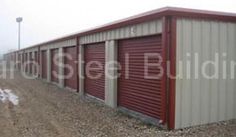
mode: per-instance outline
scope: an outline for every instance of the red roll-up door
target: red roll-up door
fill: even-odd
[[[59,52],[58,51],[60,50],[56,49],[52,49],[51,52],[51,78],[52,82],[54,82],[58,83],[59,80],[58,79],[59,72],[58,63],[59,59],[58,61],[59,57],[58,59],[58,54]]]
[[[41,61],[42,69],[42,77],[43,79],[47,79],[47,51],[45,50],[46,51],[42,51],[41,53],[42,63]]]
[[[21,55],[22,54],[18,53],[18,69],[21,70],[21,66],[20,68],[22,62],[21,61]]]
[[[21,63],[22,67],[22,70],[20,71],[24,71],[24,65],[25,61],[24,57],[24,53],[21,54],[22,58],[22,65]]]
[[[77,54],[76,50],[77,50],[76,46],[72,47],[69,47],[64,49],[65,57],[64,61],[65,65],[68,65],[65,68],[64,73],[65,71],[65,86],[76,90],[77,88],[78,83],[77,80],[77,57],[76,52]]]
[[[38,70],[39,72],[38,68],[39,64],[38,61],[39,63],[38,58],[38,52],[36,50],[34,53],[34,68],[33,66],[34,71],[34,75],[38,74]]]
[[[33,66],[32,63],[33,59],[32,61],[33,55],[32,57],[32,52],[30,52],[29,55],[29,73],[32,74],[32,69],[33,71],[32,66]]]
[[[148,59],[148,63],[158,63],[158,55],[162,56],[164,51],[161,42],[161,35],[153,36],[138,38],[124,40],[118,41],[118,51],[119,49],[118,59],[121,64],[122,69],[120,71],[121,76],[118,80],[118,86],[119,84],[118,93],[118,105],[125,108],[138,112],[150,117],[154,118],[158,120],[164,120],[165,110],[164,111],[165,103],[165,88],[163,82],[164,81],[163,77],[159,79],[150,78],[149,76],[154,76],[161,73],[159,68],[157,67],[146,66],[147,70],[148,77],[145,77],[145,57],[144,55],[148,55],[148,57],[146,56],[146,62]]]
[[[28,53],[25,53],[25,62],[24,66],[25,68],[25,72],[28,73],[28,69],[29,67],[28,62],[29,64],[28,57]]]
[[[98,98],[104,100],[105,96],[105,88],[104,90],[105,84],[104,70],[105,60],[105,43],[97,43],[95,44],[85,45],[85,92],[88,94]],[[90,66],[89,68],[91,68],[89,72],[88,65],[89,66]],[[99,67],[100,65],[100,69]]]

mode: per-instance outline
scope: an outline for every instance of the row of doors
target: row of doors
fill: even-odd
[[[165,88],[163,84],[163,79],[156,79],[152,77],[160,74],[161,69],[151,65],[147,68],[143,65],[146,63],[152,63],[156,64],[160,62],[160,58],[164,51],[161,42],[161,35],[156,36],[150,36],[146,37],[121,40],[118,43],[118,61],[121,66],[121,70],[119,70],[120,77],[118,79],[118,105],[125,108],[138,112],[143,114],[160,120],[164,120],[162,116],[166,114],[163,101],[165,97],[163,93],[165,92]],[[85,92],[90,95],[103,100],[105,99],[105,76],[104,72],[105,60],[105,42],[85,45],[85,75]],[[72,56],[72,59],[65,58],[64,63],[72,66],[76,71],[76,47],[72,47],[64,49],[64,52]],[[78,89],[77,77],[77,73],[74,73],[73,77],[65,80],[65,85],[69,87],[74,89]],[[44,55],[43,56],[43,69],[46,73],[46,65],[47,60]],[[52,71],[58,72],[58,67],[52,64]],[[58,52],[58,50],[52,50],[52,59]],[[58,79],[52,76],[52,81],[58,82]],[[69,70],[65,70],[65,74],[69,74]],[[43,78],[47,77],[45,72],[43,74]],[[42,54],[46,54],[44,50]]]
[[[77,67],[77,61],[76,63],[77,57],[77,51],[76,53],[77,48],[75,46],[73,47],[69,47],[64,49],[65,56],[64,58],[64,62],[65,66],[64,73],[66,75],[65,82],[65,86],[75,90],[78,88],[77,85],[77,71],[75,71]],[[58,49],[52,49],[51,52],[51,78],[52,82],[58,83],[59,81],[58,75],[59,73],[59,69],[58,65],[59,59],[58,55],[59,51]],[[45,50],[41,51],[42,59],[42,77],[43,79],[47,79],[48,72],[47,71],[48,64],[47,61],[47,52],[48,51]],[[69,66],[71,67],[68,67]]]
[[[28,53],[19,54],[18,57],[18,68],[21,69],[22,64],[23,66],[23,67],[26,73],[33,74],[34,71],[34,74],[37,74],[38,72],[39,71],[37,67],[39,62],[38,57],[38,53],[36,50],[33,55],[31,51],[28,55]],[[22,57],[23,57],[21,62],[20,60],[22,55]]]
[[[151,65],[146,68],[146,72],[147,76],[145,76],[145,60],[147,64],[148,63],[156,64],[160,63],[160,56],[162,56],[164,51],[162,46],[161,35],[153,36],[121,40],[118,43],[118,62],[120,63],[121,69],[119,72],[120,76],[118,79],[118,106],[119,106],[135,111],[154,118],[164,121],[165,109],[165,105],[163,101],[165,97],[163,93],[165,92],[165,88],[163,84],[163,77],[157,79],[158,75],[162,73],[160,69],[156,66],[151,66]],[[96,68],[89,71],[85,78],[85,92],[90,95],[94,96],[104,101],[105,95],[105,89],[104,91],[105,83],[104,73],[105,59],[105,43],[98,43],[94,44],[85,45],[85,66],[89,66],[91,62],[95,62],[90,66]],[[100,66],[95,63],[100,61]],[[100,76],[99,78],[95,78],[92,76]],[[88,67],[84,70],[88,71]]]

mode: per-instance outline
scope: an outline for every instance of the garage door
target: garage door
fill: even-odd
[[[54,82],[58,83],[59,79],[58,81],[58,77],[59,71],[58,64],[57,64],[59,60],[58,61],[59,57],[58,59],[58,52],[59,54],[58,49],[54,49],[52,50],[51,51],[51,78],[52,82]]]
[[[29,54],[29,62],[30,60],[29,65],[29,73],[32,74],[32,65],[33,67],[32,63],[33,59],[31,58],[33,58],[32,53],[31,51]]]
[[[70,70],[70,68],[66,67],[64,73],[65,71],[65,77],[66,75],[65,82],[65,86],[73,89],[77,89],[77,62],[76,64],[77,60],[76,53],[77,48],[75,47],[67,47],[69,48],[65,48],[64,51],[65,55],[66,55],[64,60],[65,64],[66,65],[71,67],[72,70]]]
[[[33,66],[34,71],[34,75],[38,74],[38,67],[37,69],[38,65],[38,52],[36,50],[34,53],[34,68]]]
[[[28,53],[25,53],[25,61],[24,66],[25,68],[25,72],[28,73],[28,67],[29,69],[28,60]]]
[[[42,77],[43,79],[47,79],[47,51],[46,50],[41,52],[42,61],[41,66],[42,64]]]
[[[118,46],[119,44],[119,50],[118,59],[121,64],[122,69],[120,71],[121,76],[118,81],[119,86],[118,91],[118,105],[125,108],[138,112],[150,117],[154,118],[158,120],[162,120],[165,113],[163,109],[164,105],[163,100],[166,97],[162,96],[165,91],[163,89],[162,79],[156,79],[152,76],[160,74],[160,71],[157,66],[153,67],[149,66],[146,70],[147,70],[147,77],[144,77],[145,73],[145,69],[144,64],[145,64],[145,60],[144,54],[149,56],[146,59],[150,63],[158,63],[158,56],[155,54],[159,53],[162,54],[163,50],[161,44],[161,35],[157,36],[153,36],[140,38],[130,39],[119,41]],[[124,59],[129,55],[128,61]]]
[[[21,70],[21,62],[22,64],[21,59],[21,55],[22,54],[18,53],[18,69]]]
[[[22,58],[22,65],[21,63],[22,67],[22,71],[24,71],[24,64],[25,62],[24,53],[21,54]]]
[[[96,43],[98,44],[85,45],[85,71],[86,69],[85,76],[85,92],[88,94],[98,98],[104,100],[105,96],[105,90],[104,88],[105,84],[104,73],[105,55],[105,43]],[[91,69],[88,69],[89,68]]]

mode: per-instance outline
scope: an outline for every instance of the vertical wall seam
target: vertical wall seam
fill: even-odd
[[[225,104],[226,112],[225,110],[226,115],[225,113],[226,118],[229,118],[229,108],[228,110],[229,104],[229,100],[227,99],[229,94],[228,86],[229,82],[228,84],[229,81],[228,81],[228,64],[226,64],[227,68],[226,69],[226,77],[227,79],[225,80],[226,82],[226,91],[225,100]],[[226,42],[225,49],[226,47],[227,56],[225,57],[227,62],[229,58],[229,49],[228,51],[229,45],[229,34],[228,36],[229,30],[229,26],[228,25],[230,24],[226,23]]]
[[[183,120],[181,116],[183,113],[183,109],[182,111],[183,107],[182,104],[183,98],[182,100],[183,92],[183,78],[181,78],[181,85],[180,90],[181,88],[180,92],[181,90],[180,94],[181,92],[180,97],[180,102],[181,100],[180,105],[180,124],[182,127],[183,122],[181,121]],[[181,33],[182,37],[181,38],[181,46],[184,46],[183,41],[184,37],[183,36],[183,20],[182,18],[181,25]],[[181,54],[180,58],[181,56],[181,60],[183,63],[183,47],[181,53]],[[180,67],[182,68],[181,72],[182,70],[182,77],[184,77],[183,72],[184,74],[183,69],[184,66]]]
[[[203,89],[202,84],[203,83],[202,80],[201,80],[200,85],[201,85],[200,92],[200,105],[199,116],[200,114],[199,124],[203,123],[202,122],[202,105],[203,107],[202,102],[203,104],[202,97],[202,90],[203,92],[202,87]],[[200,47],[201,55],[202,57],[203,55],[202,56],[203,42],[203,22],[202,19],[200,24],[201,28],[201,32],[200,45],[201,49]],[[202,63],[202,58],[200,58],[200,62]],[[202,78],[202,76],[201,74],[199,78],[201,79]]]
[[[190,67],[191,65],[190,72],[190,78],[189,80],[193,78],[192,71],[193,73],[192,65],[193,67],[193,56],[191,55],[195,55],[192,53],[194,53],[194,49],[193,44],[194,46],[193,41],[193,29],[194,31],[193,26],[193,21],[189,22],[191,23],[191,40],[190,38],[191,42],[191,46],[190,44],[191,48],[190,53],[191,62],[189,63],[191,63]],[[192,125],[191,123],[193,123],[193,112],[194,114],[193,109],[193,97],[194,99],[193,94],[194,89],[193,91],[193,84],[191,80],[190,82],[190,90],[191,88],[190,92],[191,92],[190,98],[191,96],[190,107],[190,113],[191,111],[190,116],[190,122],[189,124]]]
[[[208,95],[209,105],[208,109],[209,107],[208,112],[208,122],[207,122],[208,124],[211,120],[211,112],[212,108],[211,104],[212,98],[212,85],[213,79],[209,80],[209,86]],[[208,33],[209,37],[209,52],[208,50],[209,54],[209,61],[213,61],[212,55],[211,52],[213,50],[212,47],[212,38],[213,36],[211,35],[212,29],[212,22],[209,22],[209,35]],[[210,67],[209,70],[209,74],[212,75],[212,67]]]
[[[220,119],[220,107],[219,109],[220,103],[220,87],[219,89],[220,84],[220,80],[218,78],[217,83],[217,88],[218,86],[217,91],[217,95],[218,93],[217,100],[217,119]],[[217,46],[218,50],[218,53],[220,53],[220,28],[220,24],[221,23],[217,22],[218,33],[219,33],[217,36],[218,36],[217,40],[218,46],[217,44],[218,48]],[[218,74],[220,77],[220,73]],[[220,67],[219,70],[220,71]]]

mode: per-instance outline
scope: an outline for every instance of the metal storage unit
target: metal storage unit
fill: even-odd
[[[75,46],[73,47],[68,47],[64,48],[65,57],[64,60],[64,64],[68,66],[65,67],[64,74],[66,77],[69,76],[67,77],[69,78],[65,78],[65,86],[75,90],[77,90],[78,86],[77,88],[78,84],[79,86],[77,78],[78,73],[77,68],[77,47]],[[70,67],[70,68],[68,67],[69,65]],[[70,69],[71,68],[73,69]]]
[[[53,49],[59,49],[60,54],[63,50],[74,55],[75,51],[68,47],[78,45],[80,56],[76,61],[79,61],[77,70],[75,71],[81,75],[76,83],[74,75],[71,79],[65,79],[65,86],[79,89],[80,95],[86,93],[102,100],[108,105],[114,108],[121,106],[135,111],[159,120],[162,125],[166,126],[170,129],[174,129],[233,119],[236,119],[236,89],[235,85],[236,81],[235,74],[231,73],[231,69],[235,69],[235,64],[232,65],[227,63],[236,61],[235,50],[236,52],[236,14],[187,9],[167,7],[135,16],[90,30],[71,35],[37,45],[42,52],[41,65],[43,78],[51,82],[51,70],[57,70],[61,74],[67,74],[69,71],[61,67],[58,69],[53,64],[51,67],[52,56],[50,51]],[[146,79],[141,75],[144,71],[142,65],[144,59],[142,54],[147,53],[159,53],[162,58],[163,77],[157,80],[153,80]],[[196,78],[191,77],[199,70],[202,70],[201,66],[195,67],[203,64],[207,61],[214,61],[215,53],[219,53],[219,64],[226,64],[226,67],[218,67],[219,73],[224,78],[207,78],[200,75]],[[111,71],[111,75],[117,75],[116,69],[109,70],[109,66],[104,71],[104,65],[110,61],[120,61],[123,68],[125,63],[123,59],[128,51],[131,53],[130,60],[130,72],[131,79],[125,79],[123,70],[120,71],[122,77],[118,78],[111,78],[104,74],[107,70]],[[102,62],[103,70],[93,70],[93,75],[101,71],[103,74],[100,79],[91,79],[84,73],[87,71],[86,66],[91,61],[98,61]],[[73,62],[64,58],[59,61],[68,64],[72,64],[73,68],[77,68]],[[214,74],[214,68],[210,67],[204,71],[208,74]],[[8,62],[12,59],[12,52],[4,56]],[[198,53],[198,60],[199,64],[195,64],[195,59],[193,56]],[[28,60],[26,52],[22,58],[24,63]],[[159,69],[150,69],[154,74],[158,73]],[[60,85],[64,86],[63,79],[59,80]],[[111,66],[117,68],[116,64]],[[149,60],[152,61],[157,61],[157,59]],[[58,79],[52,78],[55,82]],[[191,69],[185,68],[190,67]]]
[[[105,81],[104,74],[105,56],[105,43],[97,43],[93,44],[85,45],[85,66],[87,66],[91,65],[92,70],[88,73],[86,74],[91,74],[92,78],[88,75],[85,75],[85,92],[88,94],[100,99],[104,100],[105,98]],[[96,61],[102,64],[101,65],[102,69],[95,69],[99,66],[97,65],[96,66]],[[85,68],[85,71],[89,69],[87,68]],[[90,63],[92,64],[87,64]],[[95,77],[98,76],[97,78]]]
[[[58,83],[60,81],[58,80],[59,70],[58,65],[59,61],[58,58],[59,60],[58,56],[58,52],[59,54],[58,49],[52,49],[51,52],[51,78],[52,82]]]
[[[47,71],[47,66],[48,68],[47,63],[47,52],[48,51],[44,50],[42,51],[41,52],[41,56],[42,60],[41,64],[42,68],[41,66],[42,70],[42,77],[43,79],[47,79],[47,74],[48,76]]]
[[[236,88],[233,83],[236,83],[235,78],[231,79],[235,74],[229,74],[232,66],[228,63],[225,68],[219,68],[219,74],[227,78],[224,79],[220,78],[214,79],[205,78],[201,76],[197,79],[187,77],[190,77],[184,73],[190,72],[191,77],[197,70],[201,70],[201,68],[196,69],[195,66],[193,54],[198,53],[200,65],[207,61],[214,61],[215,53],[219,53],[221,58],[219,60],[220,65],[232,61],[236,62],[236,57],[234,53],[236,46],[236,42],[235,38],[236,32],[236,15],[234,14],[177,8],[164,8],[142,14],[98,28],[89,31],[85,33],[87,35],[80,37],[80,44],[84,45],[90,43],[106,41],[107,45],[107,60],[109,60],[111,50],[109,47],[111,41],[114,45],[118,40],[119,58],[125,55],[120,53],[126,50],[121,51],[121,42],[127,40],[119,40],[137,37],[146,36],[155,34],[158,25],[153,26],[154,22],[149,24],[148,21],[157,20],[159,17],[162,21],[161,29],[162,39],[162,46],[165,47],[166,52],[163,56],[163,60],[169,63],[164,66],[165,73],[170,77],[167,77],[162,80],[167,81],[162,83],[164,94],[160,97],[164,98],[161,104],[167,106],[162,108],[166,113],[166,124],[171,129],[181,128],[232,119],[236,119]],[[128,101],[137,96],[133,94],[129,99],[126,94],[122,97],[120,97],[120,89],[127,90],[132,87],[124,88],[123,84],[129,84],[129,79],[122,84],[122,75],[118,82],[117,88],[115,80],[107,79],[107,102],[112,102],[108,99],[116,100],[116,88],[118,91],[118,101],[119,105],[122,104],[120,98],[126,98],[124,101],[127,101],[126,107],[134,110],[135,107],[139,107],[136,111],[141,111],[139,106],[143,103],[138,103],[137,99],[134,101]],[[209,67],[206,71],[207,74],[211,74],[214,72],[214,68]],[[134,88],[140,87],[141,84],[136,84],[131,86]],[[116,50],[113,46],[112,53],[116,53]],[[145,109],[143,113],[148,113],[149,109]],[[130,107],[128,105],[133,103],[133,102],[137,103]],[[185,68],[186,66],[190,66],[190,70]],[[109,82],[113,82],[113,86],[110,86]],[[223,71],[226,71],[226,76],[223,75]],[[134,79],[135,83],[139,83],[139,81]],[[127,46],[127,50],[132,47]],[[173,76],[178,76],[177,78],[173,78]],[[131,51],[135,52],[135,48]],[[129,73],[134,73],[134,70]],[[147,99],[146,102],[151,101]],[[115,101],[113,101],[113,107]]]
[[[159,79],[158,77],[161,73],[158,67],[151,67],[147,68],[145,73],[145,66],[144,68],[145,63],[158,63],[159,61],[157,54],[162,57],[164,50],[162,46],[161,35],[154,36],[150,36],[130,39],[122,40],[118,41],[118,60],[122,68],[119,72],[121,76],[118,80],[118,105],[129,109],[146,115],[159,120],[160,123],[164,123],[162,122],[165,121],[166,110],[165,103],[165,94],[166,88],[164,83],[165,79]],[[144,74],[147,74],[146,78],[145,78]]]

